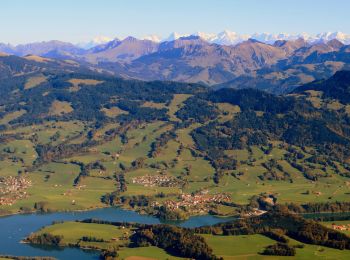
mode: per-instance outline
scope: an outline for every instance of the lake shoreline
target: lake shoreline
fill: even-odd
[[[20,211],[12,213],[0,215],[0,219],[2,218],[14,216],[19,215],[24,215],[43,214],[64,213],[86,212],[93,211],[98,209],[111,208],[119,208],[124,210],[129,211],[135,212],[141,215],[154,217],[159,219],[161,219],[156,216],[151,214],[148,214],[144,211],[140,211],[136,209],[136,210],[129,207],[125,207],[123,207],[122,203],[121,205],[115,206],[100,206],[92,207],[87,209],[67,210],[51,210],[47,212],[38,211],[24,212]],[[205,214],[203,214],[189,215],[187,218],[183,219],[162,219],[165,221],[173,221],[178,222],[176,221],[182,222],[187,220],[191,218],[192,217],[204,216],[208,215],[213,216],[219,218],[225,218],[240,217],[237,215],[228,215],[210,214],[209,212]]]
[[[45,214],[62,213],[66,213],[83,212],[94,211],[94,210],[106,208],[113,208],[113,206],[105,206],[107,207],[101,206],[96,206],[98,207],[94,207],[86,209],[68,210],[51,210],[47,212],[37,211],[32,211],[24,212],[20,211],[13,213],[6,214],[0,215],[0,219],[4,217],[9,217],[19,215],[26,215],[41,214]]]

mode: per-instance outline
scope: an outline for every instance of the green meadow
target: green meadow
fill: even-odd
[[[116,190],[117,184],[114,175],[123,171],[128,189],[120,195],[128,196],[141,195],[154,196],[160,193],[165,194],[167,199],[176,199],[181,192],[190,193],[206,190],[211,194],[224,192],[230,194],[233,203],[248,204],[251,197],[263,193],[275,194],[279,203],[294,202],[299,203],[314,202],[345,201],[349,200],[349,183],[347,178],[336,173],[334,168],[310,162],[313,172],[326,176],[316,181],[307,180],[300,171],[292,166],[284,157],[288,152],[280,142],[272,142],[269,154],[264,153],[268,147],[252,146],[248,149],[225,150],[224,154],[238,162],[236,169],[224,171],[219,183],[213,181],[215,170],[203,154],[198,157],[199,152],[190,133],[205,124],[197,123],[190,124],[176,129],[173,123],[164,121],[144,122],[127,130],[124,136],[117,134],[111,139],[105,140],[107,132],[120,127],[120,123],[110,122],[93,131],[92,139],[97,143],[83,153],[75,153],[56,162],[45,163],[39,166],[33,167],[37,158],[36,145],[46,145],[81,144],[87,141],[87,136],[93,127],[85,121],[51,121],[40,124],[6,129],[2,133],[8,135],[19,135],[20,139],[10,139],[0,145],[0,177],[15,176],[29,170],[26,175],[33,184],[27,190],[28,197],[17,201],[12,206],[0,206],[1,209],[15,213],[21,210],[32,210],[36,202],[45,202],[47,210],[57,211],[80,210],[107,206],[101,202],[102,196]],[[133,183],[133,178],[148,175],[156,176],[162,174],[177,178],[181,178],[187,182],[183,187],[146,187],[140,184]],[[183,94],[175,94],[172,101],[168,104],[145,103],[144,106],[161,108],[166,107],[172,121],[180,122],[175,113],[191,95]],[[262,165],[274,159],[293,181],[260,179],[267,169]],[[81,178],[79,185],[73,185],[82,170],[76,163],[91,164],[99,161],[105,170],[91,169],[88,175]],[[161,146],[156,156],[150,156],[152,144],[168,131],[174,131],[176,136]],[[224,121],[240,112],[236,106],[220,103],[217,108],[222,112],[220,120]],[[218,206],[217,212],[227,215],[234,213],[234,209],[227,206]],[[311,148],[302,149],[293,147],[307,158],[311,157]],[[142,168],[132,168],[132,162],[141,157],[143,162]],[[339,162],[333,162],[341,172],[346,170]],[[302,159],[297,159],[297,163],[302,164]],[[283,174],[280,170],[276,169],[276,173]]]
[[[269,256],[261,255],[265,247],[276,243],[276,241],[261,235],[250,235],[228,236],[202,235],[208,244],[213,250],[214,254],[227,260],[234,259],[284,259],[287,257],[275,256]],[[350,257],[350,250],[340,250],[316,245],[302,244],[304,248],[296,248],[296,255],[292,258],[299,259],[323,259],[344,260]],[[301,243],[289,238],[291,245],[300,245]]]

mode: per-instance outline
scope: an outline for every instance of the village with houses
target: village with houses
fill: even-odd
[[[154,186],[163,187],[176,187],[183,183],[184,182],[180,180],[170,176],[164,175],[146,175],[144,176],[136,177],[132,179],[132,181],[134,184],[138,184],[142,185],[146,187],[156,187]]]
[[[13,177],[14,176],[10,176],[8,177],[4,177],[0,178],[0,205],[6,205],[10,206],[14,204],[17,200],[23,199],[28,197],[28,195],[26,191],[26,189],[32,185],[31,181],[27,178],[23,176],[19,176]]]
[[[181,194],[178,201],[172,200],[167,200],[162,203],[157,202],[153,202],[151,206],[156,208],[162,206],[166,207],[169,211],[175,211],[180,209],[184,210],[189,211],[193,214],[204,214],[208,212],[213,204],[214,203],[216,204],[224,202],[230,202],[231,198],[229,194],[224,193],[212,194],[214,195],[208,194],[207,189],[201,192],[196,194],[184,194],[186,193]]]

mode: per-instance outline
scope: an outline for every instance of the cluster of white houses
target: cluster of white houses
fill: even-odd
[[[175,187],[179,185],[179,180],[173,177],[165,175],[146,175],[144,176],[136,177],[132,179],[132,181],[134,184],[138,184],[142,185],[146,187],[152,187],[156,186],[163,187]]]
[[[13,205],[17,200],[25,198],[28,196],[26,191],[25,191],[30,185],[31,187],[31,181],[24,177],[25,176],[20,176],[12,177],[14,176],[10,176],[8,177],[4,177],[0,179],[0,205]]]
[[[182,194],[179,201],[170,200],[166,200],[163,204],[166,208],[170,210],[185,209],[194,213],[207,213],[211,205],[223,202],[230,202],[231,198],[229,194],[224,193],[214,194],[212,195],[204,193],[197,194]],[[159,202],[154,202],[152,206],[160,206]]]

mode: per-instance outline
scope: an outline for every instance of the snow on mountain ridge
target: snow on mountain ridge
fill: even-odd
[[[78,43],[77,46],[84,49],[89,49],[94,47],[98,45],[104,44],[114,40],[113,38],[106,36],[98,36],[94,38],[91,41]]]
[[[350,44],[350,34],[346,34],[342,32],[326,32],[320,33],[316,35],[311,35],[305,32],[298,34],[293,34],[283,33],[275,34],[264,32],[265,33],[243,34],[239,34],[235,32],[227,30],[225,30],[217,34],[213,33],[208,33],[199,31],[192,34],[184,34],[176,32],[171,33],[168,37],[164,38],[157,35],[147,35],[139,39],[148,40],[159,43],[159,42],[172,41],[177,40],[182,37],[194,36],[198,36],[209,43],[213,43],[221,45],[235,45],[239,43],[247,40],[251,38],[259,41],[265,43],[272,44],[278,40],[296,40],[301,38],[308,42],[312,43],[322,41],[327,42],[331,40],[336,39],[345,44]],[[98,36],[90,41],[77,44],[77,46],[82,48],[87,49],[103,44],[113,40],[112,38],[104,36]]]
[[[158,35],[150,34],[152,35],[147,35],[141,38],[141,40],[149,40],[154,42],[158,42],[157,43],[162,41],[162,40]]]

